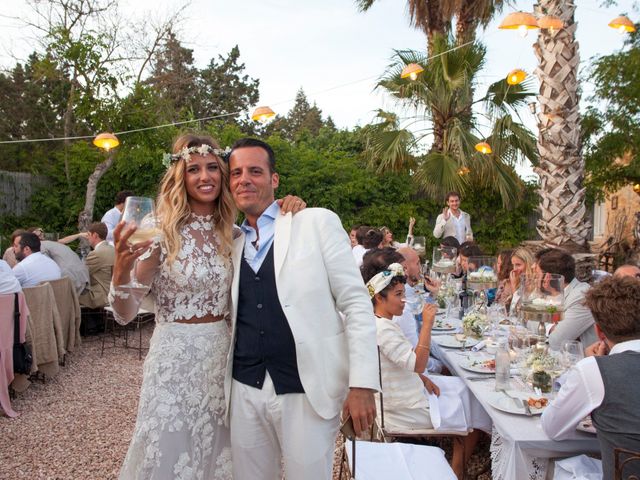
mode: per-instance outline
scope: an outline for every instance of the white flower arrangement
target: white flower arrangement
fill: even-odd
[[[473,311],[463,317],[463,329],[466,334],[473,337],[478,338],[482,337],[482,333],[488,322],[487,315],[481,313],[477,311]]]
[[[540,349],[535,349],[527,358],[525,362],[526,366],[530,368],[532,372],[547,372],[553,370],[557,367],[557,361],[555,357],[554,357],[544,350]]]

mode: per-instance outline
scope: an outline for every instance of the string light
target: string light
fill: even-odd
[[[620,16],[615,18],[609,22],[608,26],[612,28],[617,29],[620,34],[623,34],[629,32],[634,32],[636,29],[633,23],[628,17],[624,16]]]
[[[509,85],[517,85],[523,82],[527,76],[526,72],[520,69],[515,69],[508,73],[506,80]]]
[[[267,106],[262,106],[256,108],[251,117],[255,121],[259,121],[265,123],[271,118],[275,116],[275,112],[271,108]]]
[[[105,132],[96,136],[93,141],[93,144],[99,148],[103,149],[107,152],[113,148],[117,147],[120,143],[117,137],[113,133]]]
[[[537,29],[539,28],[537,19],[533,14],[526,12],[519,11],[517,12],[513,12],[506,16],[499,26],[498,29],[517,30],[521,36],[525,37],[529,30]]]
[[[480,142],[475,145],[475,149],[479,152],[483,154],[488,154],[492,153],[492,150],[490,145],[486,142]]]
[[[414,63],[410,63],[404,67],[401,73],[401,78],[410,78],[411,81],[415,81],[420,73],[424,71],[424,69],[421,65]]]

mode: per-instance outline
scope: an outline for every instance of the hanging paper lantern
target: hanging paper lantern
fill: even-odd
[[[270,118],[275,116],[275,112],[271,108],[267,106],[262,106],[256,108],[251,117],[255,121],[266,122]]]
[[[516,85],[522,83],[525,79],[527,75],[526,72],[520,69],[514,69],[507,75],[506,80],[509,85]]]
[[[417,78],[418,74],[424,71],[424,68],[418,64],[414,63],[410,63],[404,67],[401,73],[401,78],[405,78],[409,77],[414,82]]]
[[[118,139],[115,135],[111,133],[105,132],[106,133],[101,133],[94,138],[93,143],[96,146],[107,151],[111,150],[113,148],[117,147],[120,143]]]
[[[481,142],[475,145],[475,149],[479,152],[483,154],[488,154],[492,153],[492,151],[491,147],[488,143],[484,142]]]

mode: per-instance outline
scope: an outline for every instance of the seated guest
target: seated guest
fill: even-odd
[[[563,385],[556,398],[544,411],[542,417],[542,428],[553,440],[562,440],[575,430],[577,425],[586,415],[590,414],[600,442],[604,479],[614,479],[614,448],[622,448],[638,452],[640,447],[640,383],[632,381],[640,370],[640,281],[626,277],[610,277],[603,280],[586,293],[586,304],[595,318],[595,329],[611,351],[608,356],[589,356],[580,361],[569,372]],[[640,462],[629,463],[629,468],[623,471],[623,479],[632,474],[640,475]]]
[[[351,229],[349,235],[350,240],[352,249],[357,245],[358,245],[358,241],[356,237],[356,235],[357,231],[360,226],[361,225],[353,225]]]
[[[376,255],[370,255],[363,265],[362,271],[374,308],[381,367],[381,383],[384,400],[385,427],[403,430],[433,428],[471,430],[476,422],[481,423],[484,428],[490,429],[490,420],[482,408],[472,412],[471,396],[460,378],[438,376],[438,385],[423,373],[429,358],[431,332],[437,307],[433,304],[427,305],[423,311],[424,316],[416,347],[412,346],[392,318],[401,315],[404,309],[405,291],[404,284],[406,279],[402,265],[395,263],[377,270],[371,263]],[[452,467],[458,478],[462,478],[465,463],[471,455],[480,432],[474,431],[464,438],[464,455],[460,444],[454,443]],[[440,413],[440,424],[435,426],[430,414],[430,402],[438,402]]]
[[[580,340],[584,348],[597,340],[597,336],[593,327],[594,321],[592,314],[584,303],[584,297],[590,287],[587,283],[581,282],[575,278],[575,260],[570,254],[558,249],[552,249],[539,257],[536,267],[537,273],[549,273],[562,275],[565,281],[564,294],[564,315],[562,320],[553,326],[549,332],[548,341],[551,349],[560,350],[565,341],[574,340]],[[534,322],[529,322],[529,328],[534,329],[538,327]]]
[[[640,269],[638,266],[627,264],[619,267],[614,271],[614,276],[618,277],[622,277],[627,276],[636,278],[640,279]]]
[[[520,293],[521,279],[521,275],[530,276],[533,274],[533,268],[536,261],[534,256],[528,249],[521,247],[514,251],[511,257],[511,262],[512,268],[509,277],[509,281],[512,294],[512,298],[508,312],[512,315],[517,315],[520,309],[521,301],[521,291]]]
[[[18,262],[15,256],[14,247],[13,248],[15,238],[28,230],[18,229],[12,233],[11,238],[11,245],[5,251],[3,255],[3,260],[7,262],[8,265],[12,268],[16,266]]]
[[[127,197],[134,195],[134,192],[126,190],[117,193],[115,197],[115,205],[103,215],[101,222],[106,224],[108,229],[107,241],[112,245],[114,241],[113,235],[113,231],[120,221],[122,216],[122,213],[124,209],[124,205]]]
[[[57,264],[51,259],[40,252],[40,239],[34,234],[29,232],[25,232],[15,238],[13,246],[15,255],[19,263],[13,268],[13,273],[20,283],[22,288],[35,286],[42,282],[59,279],[63,275]]]
[[[367,250],[363,245],[367,232],[372,228],[363,224],[362,226],[358,227],[355,233],[356,240],[357,244],[352,248],[352,253],[356,262],[356,264],[359,268],[362,265],[363,257]]]
[[[452,275],[457,278],[462,278],[467,274],[468,270],[468,262],[470,257],[481,256],[482,252],[480,248],[476,243],[472,241],[462,243],[458,252],[458,257],[459,273]]]
[[[362,244],[365,249],[368,250],[380,248],[383,240],[383,236],[382,232],[374,228],[370,228],[366,233]]]
[[[509,310],[513,294],[510,279],[510,274],[513,269],[513,266],[511,262],[511,258],[513,254],[513,250],[508,249],[506,250],[502,250],[498,255],[496,264],[496,268],[498,276],[498,287],[494,301],[498,304],[505,306],[507,313]]]
[[[0,259],[0,295],[11,294],[23,291],[18,280],[15,276],[11,268],[6,261]]]
[[[383,238],[380,245],[380,248],[391,247],[396,249],[402,246],[398,242],[394,241],[393,234],[391,230],[388,227],[384,226],[379,229],[382,234]]]
[[[73,283],[76,291],[79,294],[86,288],[89,282],[89,273],[87,268],[78,255],[67,246],[61,243],[54,241],[45,240],[42,228],[34,227],[29,230],[40,238],[41,243],[40,252],[49,257],[59,266],[63,276],[69,277]]]
[[[456,249],[456,251],[460,249],[461,245],[457,238],[453,236],[448,236],[443,238],[440,242],[440,246],[443,247],[452,247]]]
[[[113,266],[115,261],[115,248],[105,241],[108,231],[105,224],[101,222],[94,222],[89,226],[87,238],[93,250],[88,255],[85,260],[90,276],[89,286],[80,296],[79,301],[81,306],[95,309],[108,305],[108,296],[112,275]]]
[[[613,277],[620,278],[628,277],[640,280],[640,268],[633,265],[622,265],[615,270]],[[585,356],[600,355],[606,355],[609,353],[609,349],[605,341],[599,340],[585,348]]]
[[[420,259],[416,251],[410,247],[402,247],[398,250],[388,247],[368,252],[364,258],[368,269],[372,269],[376,273],[392,263],[400,263],[403,267],[407,276],[405,286],[405,302],[402,315],[393,316],[393,322],[398,325],[414,349],[418,342],[418,329],[422,322],[422,315],[427,316],[424,312],[426,305],[421,296],[424,292],[420,283],[421,270]],[[427,371],[438,373],[442,372],[442,362],[430,356],[427,367]],[[362,271],[363,278],[373,274]]]

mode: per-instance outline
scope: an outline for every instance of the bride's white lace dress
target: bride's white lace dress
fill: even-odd
[[[212,315],[227,316],[232,275],[231,257],[218,253],[219,245],[212,218],[192,215],[182,230],[182,245],[178,256],[170,267],[166,261],[166,251],[157,244],[139,260],[136,270],[137,279],[145,288],[111,287],[110,300],[117,322],[125,323],[134,318],[143,297],[150,292],[155,298],[156,324],[144,366],[137,420],[132,440],[120,474],[120,479],[231,479],[231,459],[229,433],[223,422],[225,413],[224,386],[225,364],[230,343],[229,325],[226,321],[199,324],[177,323],[176,320]]]

